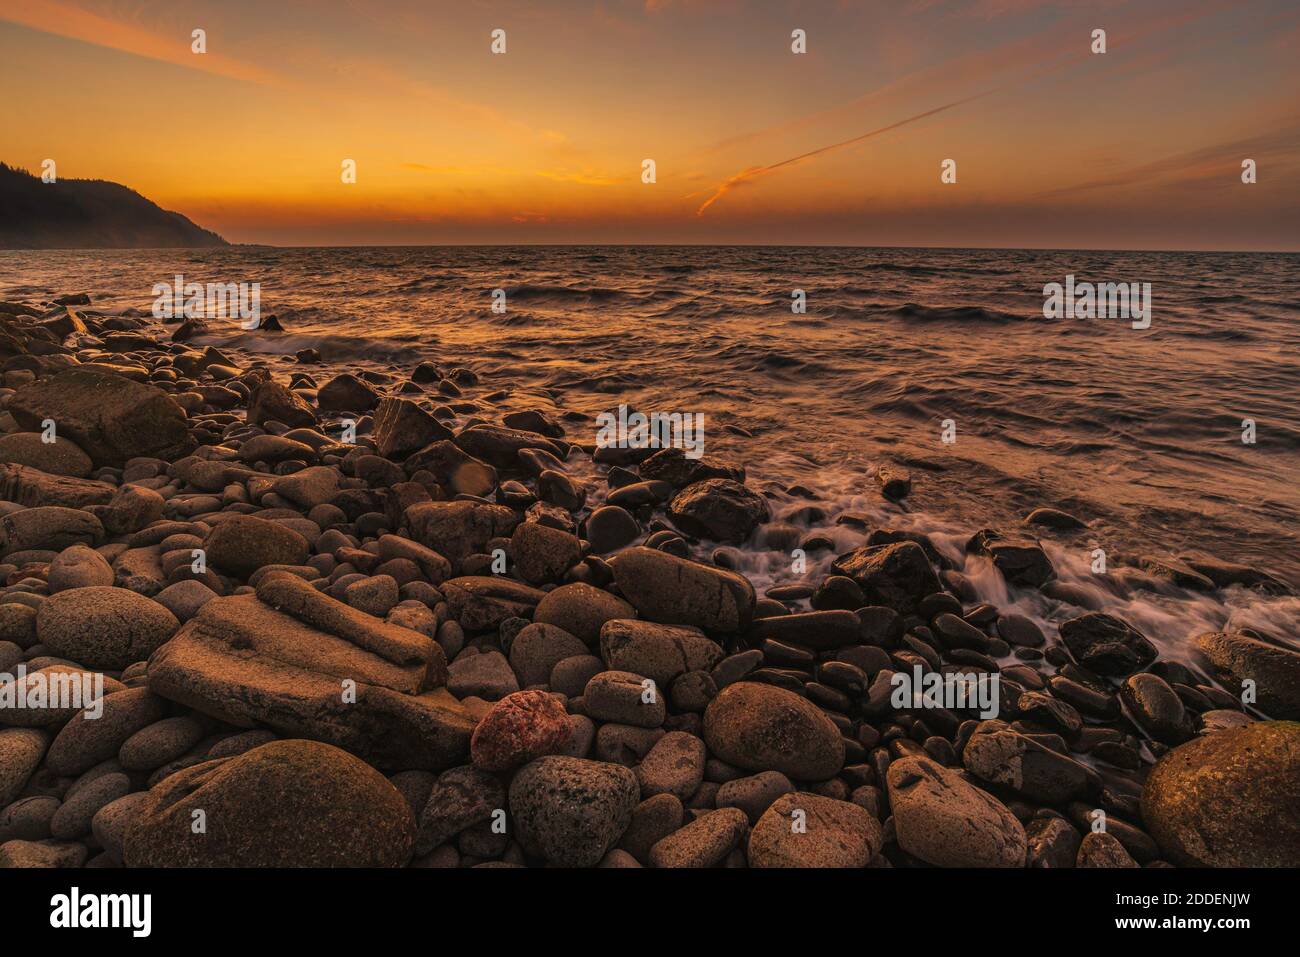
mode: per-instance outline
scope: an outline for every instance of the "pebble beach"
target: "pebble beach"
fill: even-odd
[[[753,483],[740,432],[719,452],[600,444],[593,416],[559,402],[519,409],[508,381],[476,370],[473,353],[451,350],[396,373],[327,361],[312,347],[276,356],[210,343],[202,320],[160,323],[134,309],[100,311],[85,293],[0,304],[0,867],[685,867],[986,868],[1282,867],[1300,865],[1300,656],[1290,581],[1256,564],[1154,553],[1082,580],[1059,558],[1092,518],[1044,501],[1003,527],[966,527],[939,541],[905,520],[907,502],[938,477],[901,463],[880,465],[857,492],[881,508],[833,510],[801,501],[800,487]],[[1118,610],[1145,588],[1169,603],[1274,601],[1272,616],[1183,633],[1176,648]],[[911,694],[928,675],[997,689],[993,702]],[[1039,599],[1061,610],[1050,624],[1023,611]]]

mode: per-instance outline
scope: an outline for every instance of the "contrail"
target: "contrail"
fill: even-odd
[[[948,103],[843,141],[828,145],[767,166],[751,167],[724,181],[712,196],[699,207],[696,215],[701,217],[708,208],[729,191],[742,184],[803,160],[854,144],[981,98],[995,91],[990,90]]]

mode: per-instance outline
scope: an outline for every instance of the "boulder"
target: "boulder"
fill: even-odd
[[[34,468],[15,464],[0,464],[0,501],[8,501],[30,508],[45,506],[60,506],[79,509],[91,505],[108,503],[116,492],[115,486],[105,482],[50,474]]]
[[[123,466],[129,458],[154,457],[173,460],[189,453],[194,447],[183,410],[162,389],[83,365],[37,381],[17,391],[7,407],[23,429],[40,432],[46,419],[55,421],[58,435],[69,438],[99,465]]]
[[[600,650],[602,658],[610,669],[632,672],[653,679],[660,687],[667,688],[676,677],[689,671],[708,671],[721,660],[724,654],[722,648],[697,629],[628,619],[616,619],[605,622],[600,631]]]
[[[670,505],[669,514],[674,523],[689,534],[712,540],[738,544],[746,540],[758,525],[769,520],[770,512],[766,500],[743,485],[729,479],[713,478],[689,485],[675,496]]]
[[[31,432],[22,432],[0,436],[0,463],[9,463],[32,467],[51,474],[84,479],[93,470],[93,461],[82,449],[69,439],[56,436],[52,442],[46,442],[43,433]]]
[[[286,576],[259,583],[259,595],[292,613],[278,611],[251,595],[212,599],[149,659],[149,686],[153,691],[238,727],[267,726],[287,735],[325,741],[352,752],[378,767],[440,770],[464,760],[475,722],[458,702],[443,690],[425,691],[445,680],[445,657],[429,637],[373,618],[319,593],[314,598],[296,590],[296,585],[314,592],[305,582]]]
[[[471,761],[475,767],[487,772],[507,772],[545,755],[561,753],[571,734],[571,724],[564,706],[556,697],[545,692],[525,690],[510,694],[496,703],[475,729],[471,739]]]
[[[714,634],[737,634],[747,629],[753,617],[756,598],[753,587],[745,577],[737,573],[687,560],[656,549],[640,546],[628,549],[609,560],[619,591],[636,609],[641,618],[660,623],[694,625]]]
[[[527,585],[499,576],[466,576],[447,580],[440,587],[452,616],[468,632],[484,631],[496,628],[508,618],[530,618],[544,597],[544,593]]]
[[[876,818],[860,805],[805,792],[795,792],[779,796],[762,815],[750,834],[748,845],[748,861],[752,868],[864,868],[883,846],[882,828]]]
[[[265,565],[303,565],[309,556],[309,544],[302,535],[279,523],[249,515],[234,515],[219,522],[205,538],[204,546],[207,562],[226,572],[245,578]]]
[[[753,771],[777,770],[797,780],[819,781],[834,777],[843,767],[845,756],[844,742],[836,725],[814,704],[793,692],[771,685],[742,681],[725,687],[705,710],[703,725],[704,737],[712,753],[728,763]]]
[[[50,596],[42,603],[37,616],[37,633],[39,641],[58,655],[93,669],[118,671],[133,663],[144,660],[173,635],[179,626],[177,618],[162,605],[132,591],[115,587],[91,586],[64,590]]]
[[[912,755],[892,762],[889,766],[886,779],[898,844],[906,852],[932,865],[944,867],[989,867],[1018,868],[1024,865],[1027,846],[1024,828],[1014,814],[994,797],[962,779],[958,773],[926,757]]]
[[[611,593],[584,583],[574,583],[559,587],[545,594],[536,607],[534,621],[553,625],[563,629],[591,646],[599,641],[602,627],[610,620],[634,618],[637,611],[627,602]]]
[[[832,570],[837,574],[850,578],[862,589],[868,604],[889,607],[902,614],[915,614],[923,597],[942,591],[942,586],[923,548],[915,542],[904,541],[888,544],[863,546],[838,557],[832,564]]]
[[[426,502],[410,506],[405,512],[405,521],[414,540],[432,549],[457,564],[470,555],[485,552],[491,539],[510,535],[518,521],[516,514],[504,506],[468,501],[445,502]]]
[[[1171,750],[1154,766],[1142,791],[1142,816],[1148,831],[1172,863],[1192,867],[1293,867],[1300,858],[1300,816],[1296,812],[1297,796],[1300,792],[1300,723],[1289,721],[1264,721],[1203,736]]]
[[[317,424],[317,414],[302,397],[274,380],[267,378],[253,389],[247,412],[247,420],[249,424],[261,426],[269,422],[277,422],[293,428],[315,428]]]
[[[384,398],[378,403],[372,434],[378,454],[388,459],[399,459],[425,448],[435,441],[451,439],[453,432],[414,402],[399,398]]]
[[[625,767],[586,759],[561,756],[546,756],[531,762],[516,773],[509,787],[509,805],[517,836],[526,851],[544,858],[550,864],[563,867],[593,867],[614,846],[627,828],[639,800],[639,790],[635,775]]]
[[[234,757],[212,760],[174,773],[152,789],[127,830],[124,845],[125,864],[132,867],[401,867],[411,858],[416,823],[406,801],[387,779],[362,761],[331,745],[305,740],[274,741]],[[207,824],[205,831],[194,833],[194,812],[201,811]]]
[[[1099,675],[1124,677],[1148,667],[1157,658],[1157,649],[1142,634],[1119,618],[1107,614],[1094,612],[1063,622],[1059,628],[1061,638],[1080,665]]]
[[[319,389],[317,395],[317,405],[323,411],[348,412],[365,412],[375,408],[381,398],[381,394],[365,381],[349,373],[342,373],[335,377]]]
[[[1201,635],[1194,642],[1225,681],[1235,698],[1241,695],[1243,681],[1250,680],[1255,683],[1256,703],[1260,710],[1271,717],[1281,719],[1300,720],[1300,652],[1260,641],[1238,633],[1215,632]]]
[[[0,556],[17,552],[38,550],[59,551],[74,545],[98,545],[105,539],[105,530],[100,520],[93,515],[79,509],[56,506],[40,506],[11,512],[0,519]]]

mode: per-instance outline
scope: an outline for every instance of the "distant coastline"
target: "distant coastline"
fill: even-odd
[[[180,213],[166,210],[124,185],[101,180],[61,179],[48,183],[24,170],[0,163],[0,249],[151,248],[191,248],[229,246],[224,238],[197,225]]]

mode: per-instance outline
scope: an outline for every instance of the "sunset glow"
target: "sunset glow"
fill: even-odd
[[[596,0],[542,5],[361,0],[316,4],[0,0],[6,91],[0,159],[35,170],[54,157],[61,175],[118,181],[238,243],[363,244],[523,242],[771,243],[1237,249],[1298,249],[1300,175],[1300,12],[1292,2],[1115,2],[1101,6],[1027,0],[914,0],[904,3],[748,3],[700,0]],[[1246,157],[1259,164],[1259,184],[1243,190],[1239,172]],[[1090,52],[1090,33],[1107,30],[1107,54]],[[940,163],[956,160],[957,184],[940,183]],[[793,29],[807,31],[807,54],[791,53]],[[356,185],[340,182],[343,159],[357,162]],[[490,52],[492,30],[506,30],[507,53]],[[190,52],[194,29],[206,30],[207,54]],[[656,183],[641,182],[645,158],[656,161]]]

